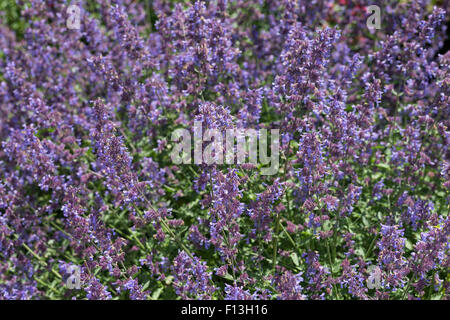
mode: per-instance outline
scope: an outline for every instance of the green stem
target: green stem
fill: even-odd
[[[327,253],[329,261],[330,267],[331,276],[333,277],[333,265],[331,256],[330,252],[330,248],[328,239],[327,238],[326,245]],[[335,296],[337,300],[338,298],[339,300],[339,296],[337,288],[334,283],[333,285],[333,296]]]
[[[276,270],[277,259],[278,241],[278,237],[280,221],[280,215],[281,214],[277,213],[274,237],[273,254],[273,270],[274,274]]]
[[[366,252],[365,256],[366,260],[370,255],[374,247],[376,239],[377,239],[377,233],[373,238]]]
[[[46,262],[38,255],[29,247],[24,243],[21,245],[28,250],[32,255],[46,267],[48,266]],[[56,271],[52,269],[49,270],[54,274],[54,275],[60,279],[62,279],[62,276]]]
[[[291,236],[283,225],[280,222],[280,225],[283,231],[287,236],[291,243],[298,252],[298,248],[295,242],[292,238]]]

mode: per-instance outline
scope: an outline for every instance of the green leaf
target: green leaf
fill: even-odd
[[[167,278],[166,276],[165,283],[167,285],[169,285],[173,282],[171,281],[175,278],[172,276],[168,276]]]
[[[297,255],[295,252],[291,254],[291,258],[295,266],[298,267],[299,265],[299,260]]]
[[[384,163],[380,163],[376,164],[377,167],[383,169],[390,170],[390,166],[388,164]]]
[[[406,239],[405,243],[405,247],[409,250],[413,250],[413,246],[410,240]]]
[[[227,280],[234,281],[234,279],[228,272],[223,276],[221,277],[225,279]]]
[[[163,290],[163,289],[164,288],[160,287],[158,288],[154,291],[152,295],[152,299],[156,300],[157,299],[158,299]]]

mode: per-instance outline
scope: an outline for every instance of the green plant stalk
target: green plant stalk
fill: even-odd
[[[42,285],[48,288],[52,291],[57,294],[60,294],[60,292],[59,292],[55,289],[49,284],[38,278],[34,278],[36,281],[37,282]]]
[[[333,265],[331,256],[330,252],[330,248],[328,239],[327,238],[326,245],[327,253],[329,261],[330,267],[331,275],[333,278]],[[333,296],[337,297],[335,298],[338,299],[339,299],[339,294],[336,286],[333,283]]]
[[[274,236],[273,251],[273,272],[275,275],[276,269],[277,260],[278,242],[278,237],[280,225],[280,220],[281,216],[280,213],[276,213],[275,230]],[[285,160],[284,169],[284,174],[286,174],[287,170],[288,159],[288,155],[284,155]],[[289,207],[289,202],[288,204],[288,209]]]
[[[274,274],[276,270],[277,259],[278,241],[278,237],[280,221],[280,215],[278,212],[276,217],[274,238],[273,251],[273,270]]]
[[[28,250],[26,251],[28,251],[46,267],[48,264],[38,255],[29,247],[24,243],[21,245]],[[50,269],[52,273],[60,279],[62,279],[62,276],[56,271],[52,269]]]
[[[162,218],[160,221],[161,225],[163,228],[172,238],[186,253],[193,261],[194,257],[190,251],[173,231],[167,223],[167,222],[166,218]],[[145,201],[148,203],[152,210],[156,211],[153,206],[143,193],[139,190]],[[142,213],[137,207],[133,205],[140,215],[142,215]],[[216,286],[212,279],[209,279],[210,283],[214,286],[216,287]],[[223,298],[222,294],[219,292],[220,297]]]
[[[296,250],[298,251],[298,248],[295,242],[292,238],[290,234],[289,234],[284,226],[280,223],[280,225],[283,231],[287,236],[289,240]]]
[[[413,279],[416,277],[417,273],[417,271],[416,271],[409,280],[407,284],[407,286],[402,296],[402,300],[405,300],[406,295],[409,289]],[[421,265],[424,259],[429,255],[434,254],[432,253],[436,250],[434,248],[428,255],[424,255],[420,260],[418,265]]]
[[[365,254],[365,256],[366,260],[370,255],[373,249],[375,244],[375,240],[377,239],[377,235],[375,235],[372,240]]]
[[[150,31],[151,32],[153,32],[152,27],[152,20],[150,7],[149,2],[152,0],[144,0],[146,13],[149,21]]]

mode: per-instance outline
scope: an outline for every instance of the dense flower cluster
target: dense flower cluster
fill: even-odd
[[[190,1],[72,0],[80,9],[79,28],[70,28],[67,0],[8,0],[0,13],[0,299],[330,299],[450,299],[450,202],[450,53],[446,47],[449,0],[381,1],[226,0]],[[261,175],[262,164],[174,164],[169,153],[175,145],[170,136],[178,128],[192,129],[195,124],[224,133],[228,129],[280,129],[279,170],[273,175]],[[375,4],[381,8],[381,29],[367,28],[368,6]],[[74,266],[79,273],[81,289],[67,288]]]

